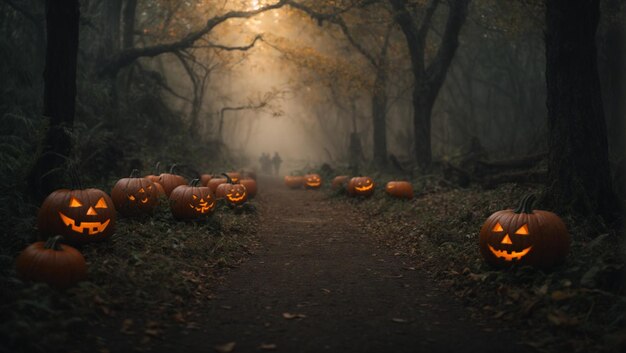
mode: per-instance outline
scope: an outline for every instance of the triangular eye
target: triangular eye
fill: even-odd
[[[134,195],[129,195],[128,198],[132,201],[134,201],[136,199]]]
[[[72,197],[69,204],[69,207],[81,207],[83,206],[81,202],[77,199],[73,197]]]
[[[495,227],[491,230],[494,232],[502,232],[504,230],[502,226],[501,226],[499,222],[494,226]]]
[[[140,188],[138,192],[141,193],[145,193],[145,192],[144,188]]]
[[[95,208],[108,208],[108,206],[105,200],[101,197],[98,201],[95,206]]]
[[[148,185],[147,188],[147,190],[151,190],[152,189],[152,185]]]
[[[198,197],[196,195],[192,195],[192,196],[195,201]]]
[[[520,235],[527,235],[529,234],[529,230],[528,229],[527,224],[524,224],[523,226],[518,229],[515,233],[515,234]]]

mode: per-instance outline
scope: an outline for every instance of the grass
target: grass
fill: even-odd
[[[520,340],[542,352],[623,352],[626,348],[626,281],[625,253],[621,236],[614,230],[609,230],[598,236],[578,219],[564,219],[572,236],[572,247],[565,263],[547,272],[520,266],[504,270],[495,270],[485,264],[478,250],[478,233],[485,219],[495,211],[515,207],[523,195],[530,193],[540,194],[541,190],[538,186],[506,184],[490,190],[474,187],[459,189],[433,182],[421,180],[413,183],[419,185],[417,197],[410,201],[392,199],[379,189],[370,199],[348,199],[335,192],[336,200],[354,206],[363,219],[363,224],[384,243],[402,253],[412,257],[416,267],[425,269],[433,280],[448,292],[452,293],[471,309],[476,318],[491,320],[500,325],[523,331]]]
[[[219,282],[225,270],[238,265],[249,253],[249,248],[255,244],[254,236],[258,219],[255,212],[236,213],[225,207],[203,222],[176,222],[163,205],[153,216],[142,220],[122,219],[118,220],[116,233],[106,241],[83,246],[80,250],[86,258],[89,271],[88,280],[66,291],[57,291],[46,285],[22,282],[14,273],[14,259],[17,254],[5,254],[0,257],[1,264],[0,285],[2,289],[0,332],[0,352],[35,352],[68,351],[67,342],[75,342],[77,351],[88,345],[106,351],[106,343],[93,327],[108,327],[114,331],[130,335],[140,350],[149,348],[153,341],[169,328],[175,326],[185,329],[196,329],[198,318],[195,313],[200,305],[212,296],[212,291]]]

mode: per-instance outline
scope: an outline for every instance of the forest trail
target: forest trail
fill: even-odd
[[[161,352],[248,352],[268,350],[283,352],[499,352],[506,348],[507,352],[528,352],[529,348],[513,345],[512,333],[500,332],[492,327],[481,326],[448,294],[438,290],[421,270],[409,268],[403,257],[397,256],[359,228],[357,221],[352,219],[351,210],[342,208],[328,200],[323,191],[290,190],[276,180],[260,182],[262,204],[259,234],[261,245],[254,255],[239,268],[231,271],[202,315],[206,320],[198,331],[166,338],[155,350]]]

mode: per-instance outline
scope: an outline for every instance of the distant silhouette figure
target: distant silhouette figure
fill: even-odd
[[[279,152],[275,152],[274,157],[273,155],[272,161],[274,168],[274,175],[279,175],[280,164],[282,163],[282,160],[278,153]]]

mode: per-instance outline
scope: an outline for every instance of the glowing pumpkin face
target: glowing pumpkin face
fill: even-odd
[[[248,194],[245,186],[241,184],[222,183],[224,184],[219,185],[216,192],[216,197],[221,198],[225,200],[230,204],[234,206],[242,205],[246,202],[248,198]]]
[[[322,181],[322,180],[319,174],[308,174],[304,176],[305,183],[305,187],[313,189],[317,189],[317,188],[321,187]]]
[[[185,185],[181,185],[174,189],[170,196],[170,206],[173,216],[178,220],[191,220],[210,215],[214,211],[216,203],[208,187],[200,187]]]
[[[570,237],[564,224],[558,216],[551,212],[539,210],[532,210],[532,204],[535,197],[531,195],[524,198],[518,209],[499,211],[491,215],[484,224],[480,232],[479,244],[482,255],[489,264],[496,267],[504,267],[513,264],[529,265],[544,268],[550,267],[564,260],[569,249]]]
[[[38,227],[41,233],[47,236],[62,235],[70,242],[89,242],[103,239],[109,236],[114,232],[115,216],[115,208],[111,199],[106,193],[98,189],[72,190],[62,189],[53,192],[45,199],[38,213]]]
[[[131,177],[121,179],[116,183],[111,192],[111,197],[115,206],[116,210],[125,216],[138,216],[151,213],[158,204],[158,190],[156,185],[146,178],[133,178],[131,174]]]
[[[356,196],[369,196],[373,194],[375,189],[375,184],[372,178],[366,176],[362,177],[355,177],[350,180],[347,186],[347,190],[349,195]]]

